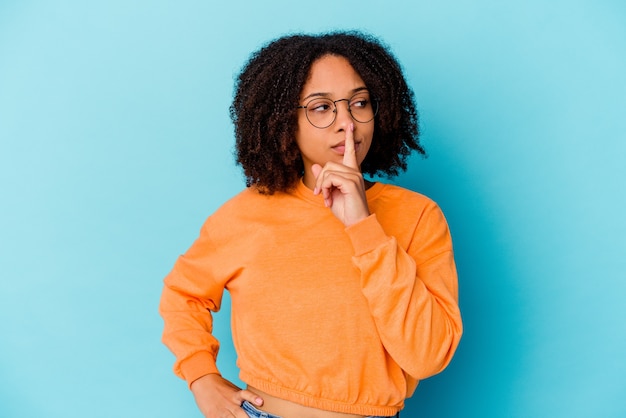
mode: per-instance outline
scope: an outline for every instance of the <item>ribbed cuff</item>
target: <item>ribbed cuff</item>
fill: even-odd
[[[356,256],[360,256],[373,250],[391,239],[387,235],[378,221],[376,215],[373,214],[363,220],[346,228],[346,232],[351,240],[354,250]]]
[[[220,374],[215,363],[215,360],[211,353],[206,351],[202,351],[196,353],[182,362],[180,365],[180,369],[184,378],[190,387],[194,381],[203,376],[214,373]]]

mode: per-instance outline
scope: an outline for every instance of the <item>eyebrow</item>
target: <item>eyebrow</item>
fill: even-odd
[[[308,95],[302,99],[300,100],[305,101],[311,98],[318,97],[330,97],[331,95],[330,93],[322,92],[316,92]],[[350,91],[351,96],[361,91],[368,90],[368,88],[364,86],[360,87],[358,87]]]

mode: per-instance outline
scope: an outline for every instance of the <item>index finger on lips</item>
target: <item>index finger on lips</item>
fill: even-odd
[[[345,142],[343,160],[344,165],[351,168],[358,169],[358,164],[356,156],[355,144],[354,139],[354,125],[352,122],[347,130],[346,129]]]

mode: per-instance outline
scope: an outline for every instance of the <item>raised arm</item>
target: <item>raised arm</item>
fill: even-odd
[[[362,290],[367,300],[382,342],[391,356],[412,379],[419,380],[442,371],[451,360],[462,334],[462,325],[458,302],[458,285],[450,235],[443,214],[432,201],[423,211],[416,222],[405,224],[414,228],[409,243],[400,244],[398,239],[385,231],[375,215],[346,229],[353,243],[355,251],[353,262],[360,271]]]

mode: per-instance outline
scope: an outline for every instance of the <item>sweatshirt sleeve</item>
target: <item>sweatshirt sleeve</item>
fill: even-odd
[[[390,355],[408,375],[409,391],[413,391],[418,381],[442,371],[451,360],[462,334],[462,325],[458,302],[458,284],[450,234],[444,217],[437,205],[430,201],[415,223],[405,226],[414,229],[407,248],[401,248],[396,237],[388,235],[375,214],[346,229],[355,250],[353,262],[360,272],[362,290],[367,300],[382,342]]]
[[[217,312],[220,307],[224,286],[215,280],[215,274],[211,268],[211,258],[215,252],[209,237],[207,222],[204,226],[199,237],[184,255],[179,257],[170,273],[166,276],[159,306],[159,312],[164,320],[163,343],[175,354],[174,374],[187,381],[189,385],[198,378],[211,373],[219,373],[216,364],[219,343],[212,333],[212,312]]]

